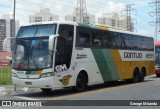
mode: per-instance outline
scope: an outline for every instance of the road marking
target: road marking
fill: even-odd
[[[36,99],[28,97],[24,97],[16,96],[14,97],[17,98],[25,100],[39,100],[41,99]]]
[[[104,92],[117,90],[126,88],[138,86],[142,86],[154,83],[159,82],[160,82],[160,80],[155,80],[157,81],[146,82],[131,84],[123,86],[110,87],[108,88],[109,87],[102,89],[100,89],[92,91],[85,92],[73,94],[74,95],[69,95],[58,97],[56,97],[48,99],[49,100],[62,100],[70,98],[78,97],[90,95],[99,93],[103,93]]]

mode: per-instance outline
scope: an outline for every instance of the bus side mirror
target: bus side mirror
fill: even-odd
[[[7,41],[10,40],[15,39],[15,37],[8,37],[10,38],[5,38],[3,42],[3,51],[7,51]]]
[[[55,40],[59,35],[60,34],[55,34],[57,35],[53,35],[49,36],[49,49],[50,51],[54,50]]]

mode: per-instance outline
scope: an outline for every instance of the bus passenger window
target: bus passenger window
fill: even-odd
[[[94,39],[93,46],[96,47],[101,47],[101,43],[99,39]]]
[[[80,42],[80,46],[82,46],[89,47],[90,45],[90,34],[86,33],[79,33]]]

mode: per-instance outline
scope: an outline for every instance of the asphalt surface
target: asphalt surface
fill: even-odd
[[[1,106],[0,109],[15,109],[13,108],[20,109],[55,109],[95,109],[99,108],[104,109],[117,109],[115,108],[122,109],[160,109],[160,106],[108,106],[107,104],[108,102],[112,102],[110,104],[116,105],[117,104],[124,105],[125,103],[136,102],[133,100],[142,100],[140,101],[135,101],[138,102],[143,102],[146,100],[152,100],[152,102],[155,102],[160,105],[160,101],[156,101],[160,99],[160,78],[157,78],[154,74],[153,76],[147,77],[144,82],[138,83],[131,83],[123,81],[115,82],[113,83],[109,82],[109,83],[90,86],[89,87],[85,92],[77,93],[73,93],[71,89],[70,88],[66,89],[61,89],[55,90],[50,93],[44,93],[39,89],[37,89],[17,88],[17,92],[13,91],[13,86],[0,86],[0,100],[28,100],[49,100],[49,102],[43,101],[45,102],[42,101],[42,105],[55,105],[53,106],[32,107],[7,107]],[[58,104],[56,100],[60,100]],[[118,101],[110,101],[112,100],[120,100]],[[67,100],[67,104],[65,101],[62,100]],[[98,106],[102,104],[103,106]],[[54,106],[57,105],[59,106]]]

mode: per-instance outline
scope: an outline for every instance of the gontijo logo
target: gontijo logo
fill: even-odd
[[[142,58],[142,53],[130,52],[124,52],[124,58]]]

